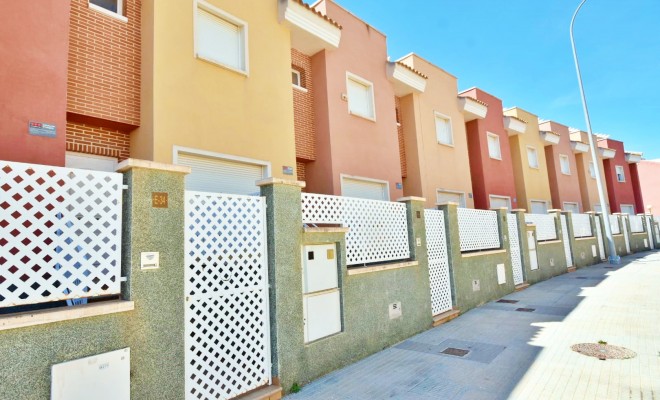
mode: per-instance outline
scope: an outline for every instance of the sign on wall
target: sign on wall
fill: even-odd
[[[29,134],[37,136],[48,137],[53,138],[57,136],[56,129],[56,125],[33,121],[29,121],[28,130]]]

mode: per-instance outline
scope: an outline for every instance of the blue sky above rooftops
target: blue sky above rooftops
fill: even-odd
[[[569,23],[579,0],[433,0],[385,0],[375,1],[353,0],[335,0],[342,6],[387,35],[389,54],[393,60],[413,51],[459,78],[459,90],[477,86],[502,99],[505,107],[518,106],[545,119],[550,119],[569,126],[586,130],[569,37]],[[660,93],[660,0],[589,0],[582,8],[575,23],[575,38],[594,132],[607,134],[624,142],[627,151],[642,151],[646,159],[660,159],[660,99],[656,98]]]

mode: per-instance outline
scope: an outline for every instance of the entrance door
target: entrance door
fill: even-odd
[[[185,197],[185,374],[186,399],[230,399],[271,382],[270,332],[268,294],[265,201],[262,197],[232,195],[186,191]]]
[[[452,302],[449,263],[447,248],[447,243],[445,229],[444,212],[440,210],[424,210],[424,216],[426,228],[426,237],[428,256],[430,279],[430,284],[432,307],[432,313],[434,316],[452,309]]]

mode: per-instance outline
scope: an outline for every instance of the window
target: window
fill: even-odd
[[[579,204],[575,202],[564,202],[563,205],[564,211],[572,211],[574,214],[579,213]]]
[[[110,16],[115,17],[125,22],[128,20],[123,16],[123,12],[124,0],[89,0],[89,8],[93,9],[100,12]]]
[[[196,56],[200,58],[227,68],[244,73],[248,73],[247,56],[247,24],[204,2],[200,1],[197,4],[195,27],[195,36]]]
[[[375,179],[349,176],[340,174],[341,184],[342,196],[367,199],[389,201],[389,185],[387,181],[384,181]]]
[[[615,167],[617,179],[618,182],[625,182],[625,175],[624,171],[623,166],[617,166]]]
[[[621,213],[624,214],[635,215],[635,210],[633,205],[629,205],[621,204],[620,207]]]
[[[589,164],[589,173],[591,177],[591,178],[595,179],[596,177],[595,170],[595,166],[593,161],[590,161]]]
[[[438,143],[453,146],[453,136],[450,118],[436,112],[435,115],[435,122],[436,134]]]
[[[490,195],[490,207],[491,209],[496,208],[506,208],[510,210],[511,208],[511,201],[509,197],[505,196]]]
[[[292,84],[295,86],[299,87],[303,87],[301,77],[301,73],[298,71],[294,69],[293,68],[291,72],[292,76]]]
[[[347,89],[349,113],[375,121],[374,93],[373,88],[373,84],[361,78],[347,72]]]
[[[527,151],[528,163],[529,167],[537,169],[539,168],[539,165],[537,151],[534,147],[529,146],[527,147]]]
[[[443,190],[437,190],[436,200],[438,204],[441,204],[450,202],[457,203],[459,207],[466,207],[465,200],[465,194],[462,192]]]
[[[545,201],[531,200],[531,213],[536,214],[547,214],[548,209],[548,205],[547,201]]]
[[[490,158],[501,160],[501,155],[500,140],[498,135],[491,133],[487,133],[488,146],[489,154]]]
[[[560,154],[559,156],[561,173],[566,175],[570,175],[570,165],[568,156]]]

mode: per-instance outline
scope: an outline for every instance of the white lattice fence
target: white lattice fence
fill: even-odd
[[[0,307],[31,304],[120,293],[121,223],[122,174],[1,161],[0,166]]]
[[[572,214],[572,224],[575,238],[590,237],[594,236],[592,231],[591,220],[591,216],[588,214]]]
[[[269,320],[265,210],[265,201],[261,197],[196,192],[187,191],[185,195],[185,282],[186,306],[185,310],[186,386],[186,399],[228,399],[240,395],[270,382],[270,324]]]
[[[644,228],[644,224],[642,218],[644,217],[637,215],[632,215],[630,216],[629,217],[629,221],[632,233],[640,233],[645,232]]]
[[[621,234],[621,231],[618,216],[614,215],[610,215],[609,217],[610,221],[610,225],[612,233],[613,234]]]
[[[426,230],[426,238],[429,266],[429,272],[432,308],[433,315],[437,315],[452,309],[451,287],[444,216],[444,212],[440,210],[425,210],[424,215]]]
[[[406,259],[410,258],[406,205],[401,203],[316,194],[303,193],[301,197],[302,205],[302,222],[306,224],[339,224],[350,228],[346,236],[347,265],[354,265],[388,261]]]
[[[528,224],[532,224],[536,225],[537,239],[538,241],[557,240],[557,232],[555,223],[556,219],[555,215],[547,214],[525,214],[525,222]]]
[[[460,250],[463,252],[468,251],[494,249],[500,248],[500,240],[497,213],[496,211],[461,208],[457,208]]]

